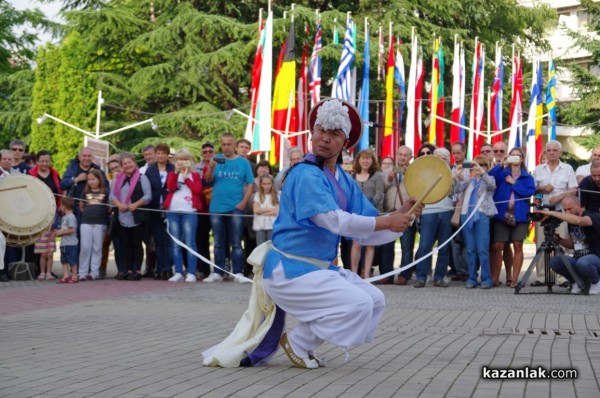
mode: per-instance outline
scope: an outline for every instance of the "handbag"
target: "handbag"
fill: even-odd
[[[505,213],[504,216],[503,220],[507,225],[511,226],[511,227],[516,225],[516,221],[514,211],[514,207],[512,208],[508,208]]]
[[[454,212],[451,218],[451,224],[454,228],[458,228],[460,225],[460,220],[463,202],[463,198],[461,197],[457,202],[454,209]]]

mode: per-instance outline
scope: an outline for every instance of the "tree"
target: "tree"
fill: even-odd
[[[572,64],[568,66],[572,76],[571,84],[578,98],[562,110],[564,120],[570,124],[587,126],[597,133],[600,129],[600,78],[590,70],[590,66],[600,66],[600,41],[596,38],[600,30],[600,3],[588,0],[582,0],[581,5],[589,12],[588,33],[570,32],[571,37],[575,38],[575,47],[587,51],[590,55],[590,62],[585,64]],[[600,145],[600,135],[596,134],[575,139],[588,150]]]
[[[7,0],[0,0],[0,148],[5,148],[10,140],[16,137],[27,139],[31,117],[30,113],[31,101],[31,92],[34,81],[34,74],[31,68],[31,64],[35,56],[35,44],[38,36],[27,31],[28,26],[40,29],[49,29],[56,25],[46,20],[42,12],[38,10],[16,10]]]

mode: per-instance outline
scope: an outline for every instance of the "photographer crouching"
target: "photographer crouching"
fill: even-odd
[[[578,199],[575,195],[567,195],[562,201],[562,212],[547,210],[536,211],[544,215],[544,220],[549,217],[554,217],[568,223],[568,237],[564,239],[555,234],[558,243],[567,248],[574,249],[574,257],[565,257],[584,284],[590,284],[589,295],[600,295],[600,213],[588,211],[582,208]],[[562,275],[571,283],[571,293],[580,293],[583,287],[576,284],[573,277],[559,256],[554,256],[550,261],[550,267],[558,274]]]

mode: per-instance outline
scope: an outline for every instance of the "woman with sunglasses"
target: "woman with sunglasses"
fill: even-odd
[[[490,289],[493,285],[490,269],[489,245],[490,241],[490,218],[497,214],[496,207],[493,200],[493,194],[496,189],[496,180],[488,174],[490,164],[485,156],[478,155],[471,164],[471,173],[466,178],[463,172],[465,163],[458,166],[455,178],[454,193],[463,197],[463,204],[461,214],[461,225],[466,224],[462,231],[467,251],[468,277],[466,284],[467,289],[477,287],[478,271],[477,266],[480,265],[481,271],[481,289]],[[482,196],[484,200],[476,211],[476,205]]]
[[[436,241],[440,244],[449,239],[452,233],[451,219],[452,215],[452,199],[447,196],[439,202],[426,205],[421,215],[419,225],[420,240],[415,259],[419,259],[425,256],[431,252]],[[446,245],[439,249],[433,276],[433,286],[438,287],[449,287],[448,283],[444,279],[449,263],[449,245]],[[416,281],[414,285],[415,288],[421,288],[425,286],[428,274],[431,272],[432,264],[432,257],[430,256],[417,264],[416,269]],[[437,149],[433,144],[426,143],[420,147],[416,157],[433,156]],[[449,154],[446,150],[445,156],[449,158]]]

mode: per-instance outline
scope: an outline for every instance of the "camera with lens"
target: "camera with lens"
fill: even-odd
[[[533,212],[531,212],[526,215],[529,222],[541,222],[544,232],[544,236],[548,239],[554,237],[556,229],[563,221],[553,216],[548,217],[546,220],[542,221],[545,216],[544,214]],[[542,204],[536,201],[532,206],[534,206],[536,210],[545,210],[556,211],[556,206],[548,204]]]

